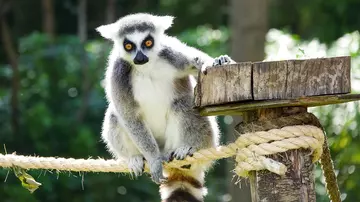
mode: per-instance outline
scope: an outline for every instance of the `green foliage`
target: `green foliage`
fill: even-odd
[[[221,27],[218,29],[213,29],[209,26],[203,25],[204,26],[200,26],[195,29],[190,29],[183,32],[178,35],[179,39],[182,41],[186,42],[188,45],[193,46],[204,51],[213,57],[228,53],[229,51],[228,49],[229,31],[226,27]]]
[[[270,21],[271,27],[288,30],[293,33],[300,35],[302,39],[310,40],[314,38],[318,38],[321,41],[329,44],[348,32],[352,32],[359,29],[360,23],[360,19],[358,15],[358,11],[360,7],[360,1],[354,0],[344,0],[340,1],[334,0],[305,0],[299,1],[277,0],[271,2],[269,11],[270,13]]]
[[[342,197],[346,201],[356,201],[360,200],[360,196],[357,191],[359,187],[357,182],[360,180],[360,176],[358,171],[360,168],[360,151],[359,147],[360,125],[360,106],[358,101],[353,103],[336,105],[332,106],[319,107],[313,111],[320,118],[321,122],[326,129],[329,143],[337,174],[339,186],[342,193]],[[320,172],[318,172],[317,188],[317,192],[319,195],[319,201],[327,201],[324,185],[324,180],[322,176],[320,176]]]

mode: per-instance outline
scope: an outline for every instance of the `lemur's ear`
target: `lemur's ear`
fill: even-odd
[[[166,30],[172,26],[174,18],[173,16],[168,16],[168,15],[166,16],[158,16],[158,20],[157,20],[159,28],[165,31]]]
[[[118,30],[117,31],[117,27],[115,23],[110,23],[112,24],[102,25],[96,28],[96,31],[100,33],[101,36],[105,38],[110,40],[114,38],[115,37]]]

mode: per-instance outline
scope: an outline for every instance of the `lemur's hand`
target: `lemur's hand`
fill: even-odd
[[[223,65],[230,64],[234,64],[235,62],[227,55],[222,55],[218,57],[216,57],[213,61],[209,61],[206,63],[199,58],[197,56],[194,60],[193,65],[199,69],[205,74],[207,73],[207,69],[210,67],[220,66]]]
[[[217,66],[229,64],[233,64],[236,62],[234,61],[227,55],[222,55],[220,56],[215,58],[215,59],[212,66]]]
[[[195,67],[197,69],[202,70],[205,64],[205,63],[200,57],[196,57],[191,61],[191,65]]]
[[[157,157],[148,161],[150,171],[152,180],[156,183],[159,184],[166,182],[167,179],[163,176],[163,160],[162,156]]]
[[[201,72],[205,72],[207,67],[212,66],[213,60],[210,60],[206,61],[202,58],[198,57],[196,57],[191,61],[191,65],[195,67],[197,70],[201,70]]]

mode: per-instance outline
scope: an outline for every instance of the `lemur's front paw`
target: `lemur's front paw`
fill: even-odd
[[[217,66],[229,64],[236,63],[227,55],[222,55],[220,56],[215,58],[215,59],[212,66]]]
[[[206,74],[209,67],[210,69],[212,65],[212,67],[219,66],[229,64],[233,64],[236,62],[234,61],[227,55],[220,55],[220,56],[215,58],[213,62],[212,60],[212,64],[207,65],[203,65],[202,71],[205,75]]]
[[[163,159],[160,157],[157,158],[149,161],[148,162],[152,180],[156,183],[159,184],[166,182],[167,178],[166,179],[163,175]]]
[[[186,158],[186,156],[192,156],[195,151],[196,150],[191,147],[187,146],[182,146],[184,147],[180,147],[171,152],[168,153],[165,157],[165,161],[169,162],[173,160],[173,159],[182,160]]]
[[[197,69],[203,69],[203,67],[205,63],[203,60],[198,57],[196,57],[191,61],[191,65],[195,67]]]
[[[192,62],[192,64],[195,68],[196,66],[196,69],[200,69],[202,73],[206,74],[207,67],[212,65],[212,61],[205,61],[198,57],[195,57]]]
[[[137,177],[143,174],[145,166],[145,160],[143,156],[141,155],[136,155],[134,156],[129,158],[128,161],[128,166],[131,172],[132,173]]]

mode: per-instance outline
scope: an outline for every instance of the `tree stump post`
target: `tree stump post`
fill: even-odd
[[[313,172],[314,164],[312,163],[311,152],[312,151],[303,149],[301,150],[293,150],[270,156],[270,158],[284,164],[288,169],[284,177],[274,174],[270,174],[269,171],[263,170],[265,171],[252,172],[250,178],[252,202],[271,201],[287,202],[298,201],[311,202],[316,201],[315,188]],[[253,120],[247,123],[250,123],[257,120],[265,120],[278,118],[308,111],[305,107],[283,107],[285,108],[263,109],[257,110],[255,114],[252,112]],[[246,131],[241,131],[240,127],[235,128],[240,134]]]
[[[237,115],[241,114],[244,118],[244,122],[235,127],[239,134],[245,133],[240,125],[255,121],[259,122],[306,112],[308,107],[342,103],[360,100],[360,94],[351,94],[350,75],[350,57],[344,57],[337,57],[313,59],[258,62],[246,62],[208,69],[206,74],[200,72],[195,90],[195,105],[200,111],[201,115],[207,116],[220,115]],[[298,149],[272,155],[268,157],[282,163],[288,168],[284,176],[280,176],[267,170],[257,171],[252,171],[250,175],[252,202],[287,201],[316,201],[312,156],[309,149]],[[317,121],[311,125],[319,125]],[[238,202],[241,199],[233,199]]]

